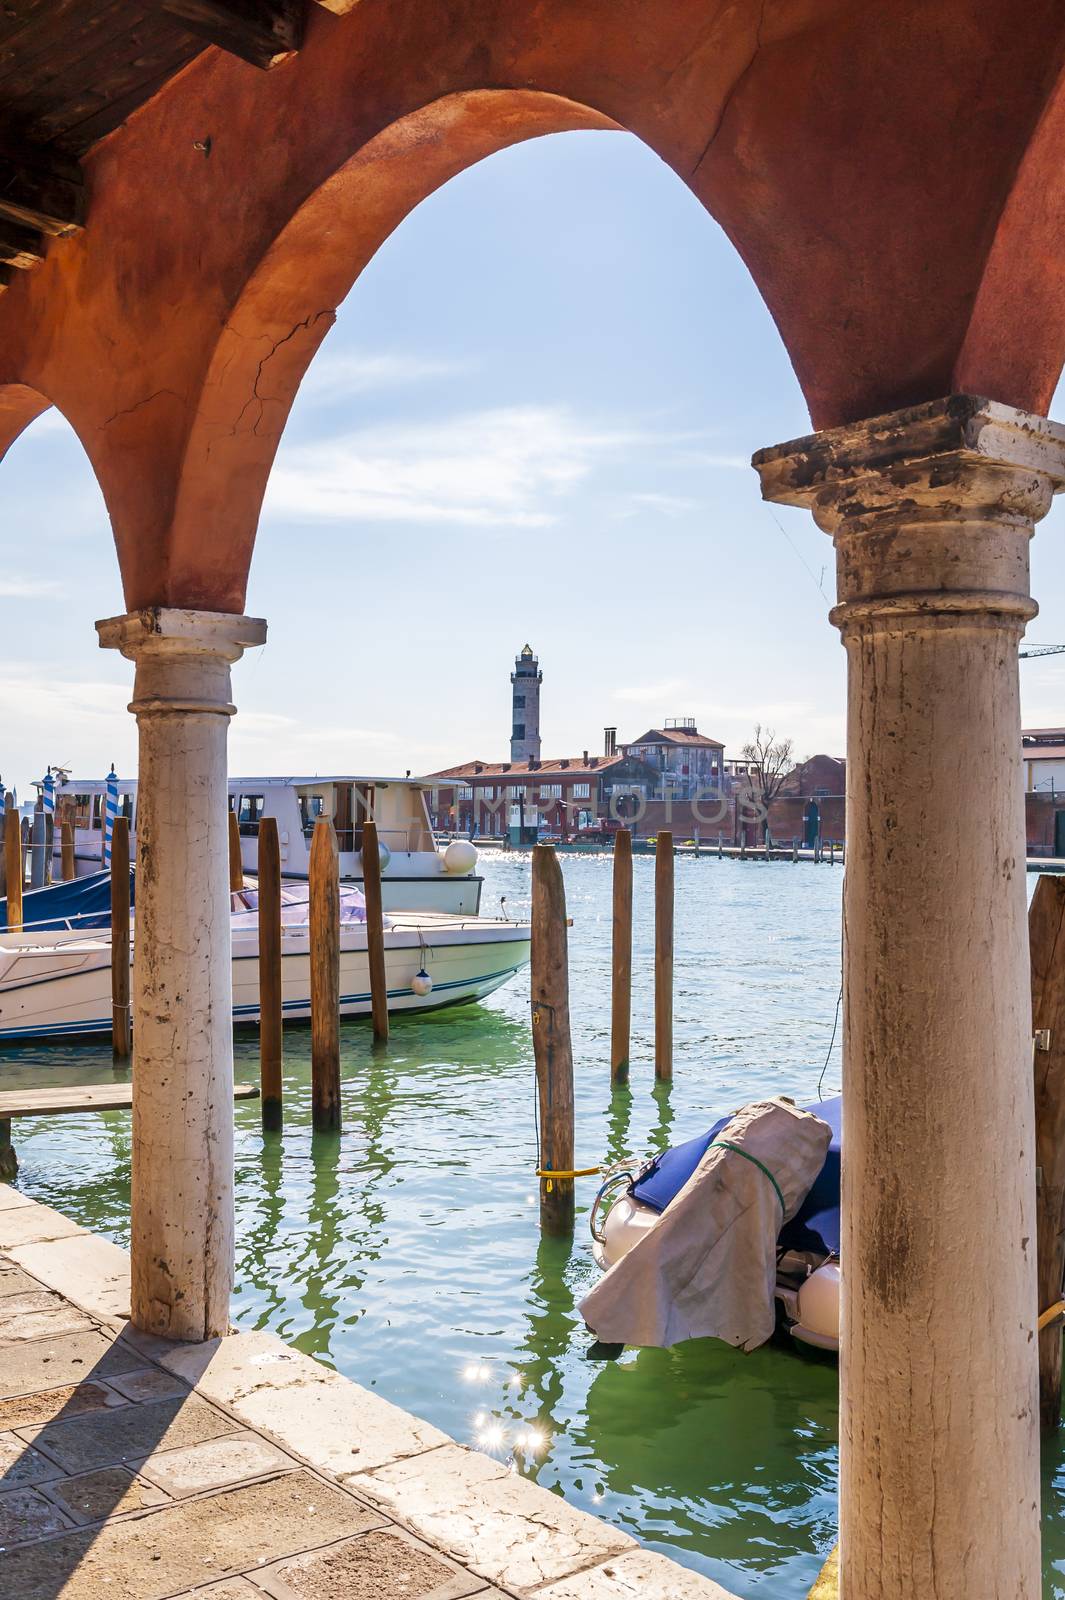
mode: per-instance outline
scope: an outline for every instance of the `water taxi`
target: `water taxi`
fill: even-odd
[[[331,776],[234,777],[229,780],[230,807],[237,813],[243,866],[251,875],[256,872],[258,824],[264,816],[277,819],[283,877],[307,880],[313,827],[320,818],[332,819],[337,835],[341,879],[359,885],[362,880],[362,826],[368,818],[376,823],[381,857],[383,906],[387,912],[431,911],[456,916],[476,915],[480,908],[482,880],[476,869],[479,853],[470,841],[458,838],[438,849],[425,799],[430,786],[414,778]],[[79,876],[98,872],[102,863],[107,780],[78,780],[61,773],[55,780],[56,820],[73,822],[76,865]],[[137,780],[117,778],[118,813],[130,821],[131,859],[136,855]],[[58,864],[60,842],[56,828],[55,851]]]

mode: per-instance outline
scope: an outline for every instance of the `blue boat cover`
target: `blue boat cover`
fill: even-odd
[[[779,1237],[780,1247],[838,1255],[840,1248],[841,1097],[834,1097],[801,1108],[818,1116],[832,1127],[832,1138],[824,1165],[795,1217],[782,1228]],[[634,1186],[634,1195],[641,1202],[662,1212],[688,1181],[713,1141],[726,1126],[730,1117],[719,1120],[707,1133],[666,1151],[651,1164]]]
[[[111,887],[109,870],[23,893],[23,927],[25,931],[60,931],[68,927],[74,930],[109,928],[111,920]],[[7,930],[7,901],[4,897],[0,902],[0,930]],[[130,871],[130,897],[132,906],[134,899],[134,872]]]

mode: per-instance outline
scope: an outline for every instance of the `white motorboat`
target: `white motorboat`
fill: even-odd
[[[109,1034],[111,1027],[111,947],[109,926],[58,927],[52,926],[0,934],[0,1043]],[[385,916],[385,963],[390,1012],[425,1011],[477,1001],[507,982],[530,961],[530,926],[522,922],[421,912]],[[310,975],[307,884],[289,883],[282,887],[282,983],[285,1020],[302,1020],[310,1017]],[[341,887],[340,972],[340,1016],[347,1018],[369,1015],[371,1006],[364,902],[360,889]],[[250,886],[232,896],[233,1014],[235,1023],[258,1023],[258,892]]]
[[[479,852],[468,840],[458,839],[437,847],[426,802],[427,785],[409,778],[341,776],[303,777],[270,776],[229,779],[230,807],[236,812],[244,869],[253,876],[257,869],[258,824],[262,818],[276,818],[283,878],[307,880],[311,838],[317,820],[332,819],[338,840],[340,877],[345,881],[362,884],[362,826],[368,818],[376,823],[382,870],[382,898],[385,912],[433,911],[453,915],[476,915],[480,907],[482,880],[476,869]],[[79,877],[98,872],[101,864],[107,780],[83,780],[60,774],[55,783],[56,818],[73,822],[76,864]],[[118,812],[130,821],[131,859],[136,859],[137,780],[117,778]],[[57,829],[55,844],[57,877],[60,842]]]

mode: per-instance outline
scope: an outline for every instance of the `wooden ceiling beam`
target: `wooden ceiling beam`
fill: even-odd
[[[27,226],[0,216],[0,262],[22,269],[28,269],[35,266],[43,259],[45,247],[40,234]]]
[[[291,56],[301,46],[305,16],[305,0],[160,0],[162,11],[179,21],[189,31],[258,68],[268,70]]]
[[[76,163],[48,150],[0,136],[0,216],[58,237],[78,231],[84,225],[86,201],[81,171]]]

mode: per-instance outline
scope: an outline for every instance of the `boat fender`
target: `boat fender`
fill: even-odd
[[[476,848],[471,842],[464,840],[456,840],[451,842],[443,853],[443,865],[446,872],[456,874],[463,874],[473,871],[479,857]]]
[[[414,994],[420,997],[428,996],[433,987],[433,980],[423,966],[411,980],[411,988]]]
[[[798,1320],[791,1330],[794,1337],[806,1343],[825,1349],[837,1349],[839,1340],[840,1284],[840,1264],[836,1261],[827,1261],[810,1274],[799,1288],[797,1300]]]
[[[391,860],[391,852],[387,844],[380,840],[378,842],[378,849],[380,864],[380,869],[382,874],[386,872]],[[359,856],[360,864],[362,860],[362,852],[360,849]]]

